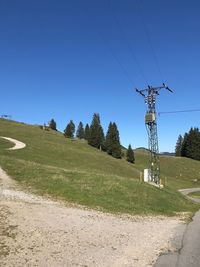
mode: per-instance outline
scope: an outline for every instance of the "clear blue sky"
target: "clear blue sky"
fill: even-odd
[[[77,126],[80,120],[84,123],[90,123],[94,112],[99,112],[105,132],[110,121],[115,121],[119,128],[121,141],[126,147],[130,142],[133,147],[147,146],[147,135],[144,123],[145,105],[143,99],[134,91],[134,87],[143,88],[148,84],[155,86],[160,85],[164,80],[174,91],[174,95],[165,90],[160,94],[157,104],[158,111],[167,111],[200,108],[200,88],[199,83],[200,61],[200,1],[196,0],[72,0],[0,0],[0,81],[1,101],[0,114],[10,114],[13,119],[33,124],[40,124],[47,123],[52,117],[56,120],[58,129],[63,130],[71,118]],[[188,131],[191,126],[199,126],[199,119],[200,113],[186,113],[162,115],[158,118],[158,128],[160,151],[173,151],[178,135]]]

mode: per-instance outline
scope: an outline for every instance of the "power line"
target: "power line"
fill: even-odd
[[[115,22],[118,27],[117,28],[120,32],[123,37],[123,39],[125,39],[127,47],[128,48],[130,53],[138,68],[143,79],[146,83],[147,85],[149,84],[147,80],[147,78],[137,58],[131,45],[130,44],[130,43],[124,30],[123,29],[123,28],[118,18],[113,10],[112,0],[110,0],[108,1],[113,18]]]
[[[147,40],[149,44],[150,49],[151,49],[154,60],[154,62],[160,77],[162,81],[163,83],[164,81],[163,74],[161,70],[160,65],[158,61],[157,54],[156,56],[155,48],[154,48],[151,40],[150,33],[147,26],[145,22],[145,20],[143,12],[142,0],[137,0],[138,5],[141,15],[141,19],[144,29],[145,35],[146,33]]]
[[[124,75],[128,80],[131,85],[135,87],[135,84],[133,80],[124,66],[121,62],[117,55],[116,54],[108,41],[100,31],[98,31],[99,36],[103,42],[104,44],[110,52],[112,56],[115,60],[121,69]]]
[[[123,74],[127,79],[130,84],[131,84],[131,88],[135,87],[135,84],[124,65],[123,65],[113,49],[110,44],[101,30],[96,27],[96,34],[101,40],[104,44],[104,45],[110,53],[120,68]],[[96,17],[91,16],[90,18],[90,22],[97,22],[97,17],[95,16]]]
[[[158,114],[160,117],[161,114],[165,114],[178,113],[193,112],[200,112],[200,109],[193,109],[189,110],[184,110],[170,111],[159,112]]]

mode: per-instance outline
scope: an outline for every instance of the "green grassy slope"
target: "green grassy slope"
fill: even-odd
[[[53,131],[43,131],[37,126],[28,125],[11,121],[0,119],[0,136],[5,136],[17,139],[27,144],[26,148],[21,150],[11,151],[6,150],[10,144],[7,140],[0,139],[0,164],[5,171],[24,186],[30,186],[36,193],[50,195],[56,198],[61,198],[71,202],[105,210],[111,212],[121,212],[135,214],[173,214],[177,212],[190,211],[194,212],[198,207],[182,197],[176,190],[178,188],[195,186],[192,181],[200,172],[200,163],[186,159],[162,157],[161,162],[162,175],[167,177],[167,187],[163,190],[139,182],[140,171],[144,169],[148,160],[148,155],[140,152],[136,152],[136,164],[132,165],[124,160],[118,160],[111,157],[106,154],[91,147],[84,141],[66,139],[61,133]]]
[[[9,141],[5,139],[0,138],[0,146],[1,150],[7,149],[13,146],[13,144]]]
[[[160,156],[161,178],[163,181],[166,180],[167,186],[171,188],[172,189],[179,189],[196,187],[200,187],[200,162],[191,159],[179,157],[168,156]],[[148,164],[149,157],[148,153],[136,152],[136,159],[137,159],[135,167],[140,170],[142,171]],[[198,179],[198,181],[194,180]]]

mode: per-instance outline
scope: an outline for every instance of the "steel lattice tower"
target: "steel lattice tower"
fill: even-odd
[[[149,85],[147,89],[140,90],[136,89],[136,92],[143,96],[148,107],[148,109],[145,116],[145,124],[147,129],[148,135],[148,146],[150,153],[150,160],[149,164],[150,174],[150,178],[149,176],[150,181],[158,185],[160,185],[160,167],[159,154],[158,139],[157,128],[156,107],[156,98],[159,94],[160,89],[166,89],[172,92],[171,88],[170,90],[163,82],[163,85],[158,87],[154,87],[150,86]]]

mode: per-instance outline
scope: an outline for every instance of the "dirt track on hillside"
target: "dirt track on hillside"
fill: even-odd
[[[180,243],[185,226],[178,218],[152,217],[130,216],[115,216],[92,210],[85,209],[78,207],[67,206],[63,203],[53,201],[22,191],[16,182],[13,181],[4,171],[0,169],[0,266],[11,267],[37,266],[42,267],[48,266],[51,267],[91,266],[108,267],[114,266],[139,267],[152,266],[156,260],[160,253],[175,249],[174,237],[176,236],[176,242]]]
[[[14,146],[10,148],[6,149],[9,150],[15,150],[22,149],[26,147],[26,144],[22,142],[15,139],[9,137],[5,137],[1,136],[0,138],[6,139],[7,140],[14,144]]]

